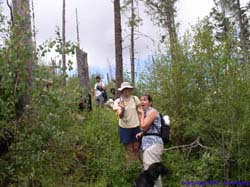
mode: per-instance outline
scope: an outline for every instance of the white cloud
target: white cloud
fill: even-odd
[[[108,68],[107,58],[113,65],[115,62],[114,31],[114,23],[113,2],[110,0],[93,0],[89,1],[71,0],[66,0],[66,40],[76,41],[76,18],[75,9],[78,8],[78,13],[80,36],[81,48],[88,53],[88,59],[90,70],[94,69],[107,70]],[[35,8],[35,22],[37,31],[37,44],[41,44],[46,40],[57,37],[55,36],[56,25],[61,27],[62,13],[62,0],[33,0]],[[185,29],[189,28],[189,24],[194,24],[199,16],[201,18],[209,13],[213,4],[213,0],[183,0],[178,2],[178,20],[181,24],[181,28]],[[140,36],[135,42],[136,58],[147,59],[149,55],[153,54],[155,47],[149,38]],[[149,16],[145,16],[144,10],[140,6],[140,15],[145,18],[144,25],[139,28],[142,33],[151,37],[154,38],[159,35],[159,29],[153,26],[150,20]],[[127,47],[124,51],[123,57],[124,63],[129,63],[129,50]],[[124,47],[128,45],[129,40],[127,39],[123,45]],[[124,24],[123,29],[126,27]]]
[[[183,32],[188,29],[190,29],[190,25],[191,25],[195,24],[198,19],[201,19],[208,15],[214,5],[214,4],[213,0],[181,0],[183,1],[178,1],[177,5],[178,7],[178,21],[180,22],[182,30],[180,31]]]

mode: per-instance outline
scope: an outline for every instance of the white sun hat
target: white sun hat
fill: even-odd
[[[126,88],[133,89],[133,88],[130,84],[129,82],[124,82],[122,83],[120,88],[117,89],[120,91],[121,91]]]

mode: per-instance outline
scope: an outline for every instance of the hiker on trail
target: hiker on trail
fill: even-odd
[[[141,132],[136,135],[138,139],[142,138],[141,141],[141,145],[140,147],[142,151],[142,158],[143,166],[144,170],[147,170],[150,165],[154,163],[162,161],[161,160],[161,156],[163,152],[164,145],[161,137],[156,135],[147,135],[143,136],[143,133],[157,133],[160,131],[161,123],[161,118],[159,112],[154,108],[152,106],[153,101],[151,95],[143,94],[140,99],[142,107],[139,109],[141,126]],[[162,185],[161,181],[161,177],[159,177],[155,182],[155,186],[157,187],[161,187]]]
[[[94,86],[94,99],[97,107],[98,106],[103,106],[104,103],[106,99],[105,96],[108,96],[104,94],[106,94],[106,89],[105,85],[102,81],[100,76],[98,74],[96,77],[96,82]]]
[[[137,138],[136,139],[136,134],[140,132],[140,124],[138,114],[138,109],[141,107],[139,98],[131,95],[133,88],[128,82],[123,82],[118,90],[119,91],[121,92],[121,96],[117,99],[115,101],[112,109],[116,111],[119,118],[119,131],[120,141],[125,147],[125,154],[126,160],[139,159],[139,148],[140,144]]]

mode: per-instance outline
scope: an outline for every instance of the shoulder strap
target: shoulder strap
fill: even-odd
[[[133,97],[132,95],[136,108],[137,110],[137,103],[134,95]]]
[[[156,129],[158,133],[149,133],[147,132],[143,134],[143,136],[146,135],[144,136],[153,135],[161,136],[160,131],[157,127],[153,121],[152,125],[155,126]],[[159,112],[160,118],[162,117],[162,116]]]
[[[134,101],[136,105],[137,107],[137,105],[136,101],[135,96],[132,96]]]

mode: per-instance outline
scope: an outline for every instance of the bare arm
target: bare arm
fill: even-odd
[[[141,131],[141,132],[136,135],[136,138],[139,139],[143,136],[143,133],[147,131],[149,129],[153,122],[157,114],[157,111],[153,109],[154,110],[152,110],[146,115],[148,116],[144,118],[144,112],[142,108],[143,107],[138,107],[138,113],[141,126],[140,125]]]
[[[102,91],[106,91],[106,87],[104,83],[102,81],[101,86]]]
[[[157,115],[157,111],[154,109],[150,111],[149,111],[146,117],[141,118],[141,129],[144,133],[145,132],[149,129]]]
[[[123,118],[125,110],[125,106],[124,101],[120,101],[118,105],[119,107],[117,110],[117,114],[119,118]]]
[[[138,118],[140,122],[140,127],[142,123],[143,123],[144,119],[144,112],[141,105],[140,104],[137,108]]]

